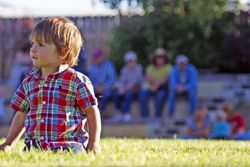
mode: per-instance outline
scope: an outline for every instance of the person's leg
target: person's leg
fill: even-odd
[[[176,99],[176,94],[175,90],[171,90],[169,91],[168,100],[168,104],[167,102],[168,106],[168,116],[169,118],[173,118],[174,114]]]
[[[114,92],[110,91],[108,91],[104,92],[104,93],[99,99],[99,107],[101,112],[104,112],[109,101],[114,95]]]
[[[146,89],[142,89],[144,90],[141,90],[139,94],[140,108],[142,117],[145,118],[149,117],[149,106],[148,104],[150,96],[150,91]]]
[[[167,92],[164,90],[158,90],[160,91],[156,92],[155,97],[155,111],[156,109],[155,113],[155,117],[157,118],[161,117],[164,105],[164,103],[166,100]]]
[[[117,91],[114,91],[113,94],[114,104],[116,108],[116,109],[121,111],[122,110],[122,106],[121,108],[124,97],[120,95],[119,95]]]
[[[189,108],[189,112],[190,116],[194,116],[193,115],[196,109],[197,103],[197,94],[195,90],[189,90],[188,93],[188,98]]]
[[[125,114],[129,114],[131,111],[131,105],[133,100],[135,96],[135,93],[134,93],[130,91],[129,91],[124,95],[124,99],[122,103],[122,113]]]

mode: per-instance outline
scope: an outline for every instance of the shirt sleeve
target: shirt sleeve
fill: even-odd
[[[14,94],[11,101],[10,105],[12,109],[16,111],[20,111],[26,113],[30,110],[30,105],[29,101],[25,92],[24,85],[22,82]]]
[[[94,91],[93,85],[92,84],[90,80],[86,77],[84,77],[84,81],[78,84],[76,95],[76,99],[78,107],[83,111],[87,108],[98,104],[97,99],[95,96]]]

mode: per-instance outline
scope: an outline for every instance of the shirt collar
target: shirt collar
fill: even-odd
[[[31,71],[29,75],[33,75],[35,78],[36,79],[41,79],[42,77],[42,69],[39,67],[35,68],[35,69]],[[61,74],[65,71],[69,69],[68,65],[61,65],[61,66],[58,72],[48,75],[48,77],[52,77],[57,76]]]

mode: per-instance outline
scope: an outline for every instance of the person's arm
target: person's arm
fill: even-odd
[[[118,79],[116,83],[116,87],[118,91],[118,92],[122,91],[125,87],[124,83],[126,83],[126,72],[125,67],[122,67],[120,74],[118,77]]]
[[[187,88],[188,90],[192,90],[197,89],[198,76],[198,72],[196,68],[192,65],[190,65],[190,68],[189,66],[191,74],[190,73],[191,80],[190,78],[188,85],[187,83]]]
[[[235,134],[237,135],[244,134],[246,130],[245,126],[245,122],[244,118],[240,115],[241,116],[238,116],[237,120],[238,128]]]
[[[26,113],[18,111],[15,115],[12,121],[11,127],[10,128],[6,139],[4,143],[0,145],[0,150],[7,151],[11,150],[19,140],[24,132],[25,128],[24,127],[24,122],[26,117]]]
[[[151,74],[152,68],[152,67],[150,64],[146,69],[145,76],[145,80],[151,85],[153,85],[155,81],[152,76]]]
[[[176,79],[178,71],[177,73],[177,68],[175,65],[171,70],[169,76],[169,90],[171,91],[175,91],[178,83],[177,83]]]
[[[107,76],[108,76],[104,84],[104,86],[106,90],[112,88],[112,87],[115,83],[117,79],[117,75],[115,67],[112,62],[107,61],[107,66],[106,64],[107,72]]]
[[[95,104],[95,106],[89,107],[85,109],[86,117],[87,115],[87,120],[89,131],[89,141],[87,147],[87,148],[89,151],[93,151],[95,153],[99,153],[101,151],[100,144],[101,126],[101,122],[100,113],[98,108]]]

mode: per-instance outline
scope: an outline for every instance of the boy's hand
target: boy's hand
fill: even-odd
[[[101,148],[99,142],[89,142],[87,148],[88,151],[92,151],[96,154],[100,153],[101,152]]]
[[[4,143],[0,145],[0,151],[9,151],[13,148],[11,146]]]

